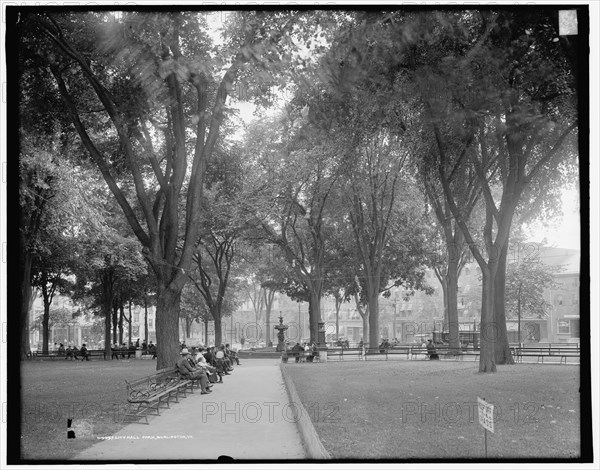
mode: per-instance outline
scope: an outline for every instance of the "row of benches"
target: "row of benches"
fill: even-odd
[[[387,349],[373,348],[357,348],[329,349],[327,352],[328,358],[337,358],[341,360],[345,358],[360,359],[388,359],[392,356],[406,356],[406,359],[411,360],[421,357],[426,360],[429,356],[429,352],[426,348],[420,347],[401,347]],[[441,358],[455,358],[462,359],[466,356],[479,357],[479,349],[471,349],[458,351],[450,350],[446,348],[438,348],[435,353]]]
[[[180,396],[187,397],[187,392],[194,393],[194,388],[200,387],[200,383],[199,379],[193,379],[183,378],[179,373],[176,367],[171,367],[162,369],[151,375],[132,381],[126,381],[127,386],[129,407],[122,420],[145,418],[145,424],[148,424],[148,414],[153,414],[160,415],[160,408],[170,408],[170,401],[179,402]]]
[[[429,353],[427,349],[422,347],[396,347],[388,349],[370,348],[364,350],[361,348],[353,348],[331,349],[327,350],[328,358],[343,360],[346,358],[355,359],[388,359],[392,356],[406,356],[406,359],[411,360],[420,358],[425,359],[429,358]],[[560,359],[560,363],[567,363],[567,358],[579,358],[580,354],[579,349],[574,347],[556,347],[552,348],[544,347],[539,348],[527,347],[513,347],[511,349],[516,362],[522,362],[524,357],[536,357],[538,363],[544,363],[544,358],[552,357]],[[480,357],[480,348],[464,349],[457,351],[444,347],[435,349],[439,358],[462,360],[466,357],[473,357],[475,361]]]
[[[30,353],[32,354],[27,356],[30,359],[71,359],[65,354],[60,354],[56,351],[50,351],[46,353],[39,351]],[[125,351],[111,351],[111,357],[116,354],[118,358],[135,357],[135,351],[123,350]],[[91,358],[96,357],[104,359],[107,357],[104,349],[99,349],[97,350],[88,350],[88,356]],[[150,359],[154,357],[154,353],[148,352],[147,351],[142,353],[142,359]],[[80,359],[83,357],[78,351],[76,358]]]
[[[32,352],[31,356],[27,356],[31,359],[68,359],[72,358],[65,353],[63,354],[59,354],[58,351],[50,351],[45,353],[41,351]],[[100,357],[105,358],[105,352],[102,348],[102,350],[87,350],[89,358],[96,357]],[[80,359],[83,357],[78,350],[76,357]]]

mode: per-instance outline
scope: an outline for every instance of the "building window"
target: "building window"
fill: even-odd
[[[569,334],[570,332],[570,322],[568,321],[558,321],[558,333],[561,334]]]
[[[557,295],[555,304],[561,306],[559,305],[563,305],[563,296],[561,295]]]
[[[153,318],[148,318],[148,328],[153,330],[154,326]]]
[[[133,322],[135,323],[139,323],[140,319],[140,315],[139,312],[134,312],[133,315]]]

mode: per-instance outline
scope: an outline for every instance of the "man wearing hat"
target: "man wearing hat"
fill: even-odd
[[[187,348],[183,348],[180,353],[180,358],[177,363],[177,368],[182,377],[193,380],[199,380],[201,387],[201,394],[207,394],[211,392],[211,391],[208,385],[208,380],[204,371],[201,367],[193,367],[189,360],[189,352]]]

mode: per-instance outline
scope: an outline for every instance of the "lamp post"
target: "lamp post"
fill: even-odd
[[[397,311],[397,299],[395,296],[394,301],[394,307],[393,326],[393,331],[392,338],[395,339],[396,337],[396,330],[397,314],[396,309]]]
[[[301,342],[302,338],[302,329],[303,329],[301,313],[301,305],[302,304],[298,303],[298,312],[299,316],[298,325],[298,336],[299,334],[298,342]]]

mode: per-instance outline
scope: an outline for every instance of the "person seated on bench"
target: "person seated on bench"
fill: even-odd
[[[314,359],[319,357],[319,354],[317,346],[315,342],[313,342],[310,348],[310,354],[309,359],[308,357],[309,362],[314,362]]]
[[[221,349],[223,350],[225,356],[224,361],[228,369],[228,371],[233,371],[233,363],[234,361],[231,352],[229,348],[229,344],[225,344],[227,345],[221,345]]]
[[[151,341],[150,342],[148,346],[148,353],[151,354],[152,354],[152,359],[156,359],[157,357],[156,345]]]
[[[427,346],[427,353],[429,357],[430,360],[439,360],[439,357],[436,350],[435,346],[432,341],[433,340],[429,339],[426,348]]]
[[[215,361],[215,365],[219,371],[223,371],[222,374],[227,376],[233,369],[229,367],[227,359],[225,355],[225,348],[223,344],[214,354]]]
[[[84,343],[81,348],[79,352],[82,357],[81,360],[84,361],[84,360],[89,361],[89,353],[85,343]]]
[[[300,362],[300,358],[302,347],[299,343],[297,343],[293,346],[292,351],[293,356],[295,356],[295,361],[296,363]]]
[[[200,362],[199,363],[200,358],[196,359],[197,356],[203,356],[197,353],[196,347],[192,347],[192,351],[188,358],[189,364],[196,370],[200,370],[205,377],[207,381],[207,388],[210,392],[212,387],[208,369],[202,366]]]
[[[222,376],[218,373],[216,368],[208,363],[203,353],[206,349],[200,345],[194,357],[196,364],[205,370],[210,383],[223,383]]]
[[[311,346],[307,343],[304,343],[303,349],[301,352],[301,362],[312,362],[312,350]]]
[[[66,352],[65,348],[63,343],[60,343],[58,350],[58,355],[61,356],[65,356]]]
[[[202,394],[207,394],[211,392],[210,388],[208,386],[208,380],[205,373],[201,367],[193,366],[190,360],[189,356],[189,352],[187,348],[183,348],[180,353],[181,358],[177,361],[176,366],[179,372],[184,378],[191,379],[198,379],[200,382]]]
[[[133,342],[129,342],[128,351],[128,358],[129,360],[132,355],[135,359],[136,349],[136,348]]]
[[[207,350],[203,354],[206,360],[209,365],[215,366],[214,349],[215,348],[211,346],[205,349]]]
[[[119,361],[119,357],[120,349],[117,343],[114,343],[113,347],[112,345],[111,348],[111,361],[114,357],[115,358]]]
[[[74,355],[73,350],[71,346],[72,345],[69,345],[66,350],[66,355],[65,359],[68,360],[73,360]]]
[[[229,344],[225,344],[225,353],[231,364],[232,366],[234,361],[235,361],[237,365],[240,365],[239,360],[238,356],[237,358],[237,353],[232,349],[231,348]]]

